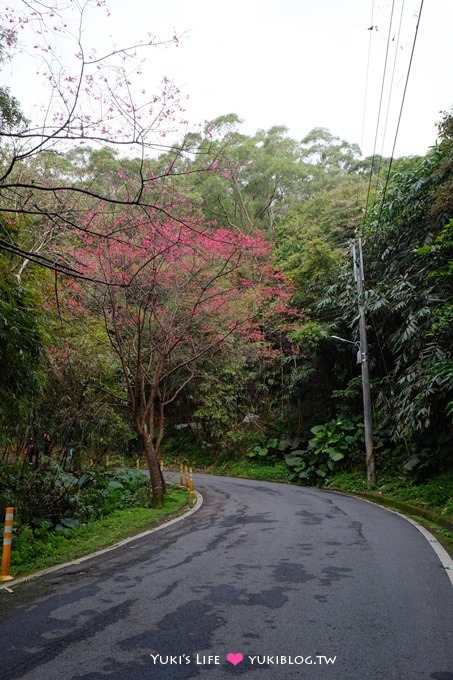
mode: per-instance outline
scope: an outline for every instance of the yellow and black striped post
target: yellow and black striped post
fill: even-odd
[[[8,507],[6,510],[3,543],[2,562],[2,566],[0,578],[0,581],[6,581],[13,580],[14,577],[9,574],[10,569],[10,565],[12,541],[12,535],[14,511],[14,507]]]
[[[186,465],[184,466],[185,480],[185,486],[188,490],[189,486],[189,482],[188,467],[187,465]]]
[[[183,466],[184,465],[180,464],[180,471],[179,482],[179,486],[183,487]]]
[[[190,467],[189,470],[189,491],[192,492],[194,491],[193,472],[192,467]]]

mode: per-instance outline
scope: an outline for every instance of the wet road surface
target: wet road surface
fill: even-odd
[[[424,537],[403,518],[364,501],[330,492],[284,485],[197,475],[196,487],[204,497],[203,507],[190,517],[111,552],[14,587],[14,593],[0,592],[0,680],[130,680],[227,679],[247,674],[260,679],[302,678],[317,680],[453,680],[453,589],[439,560]]]

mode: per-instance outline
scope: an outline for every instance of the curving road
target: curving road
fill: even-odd
[[[200,510],[179,522],[105,554],[13,587],[14,592],[0,591],[0,680],[57,680],[174,680],[190,678],[228,679],[257,671],[257,679],[303,678],[317,680],[453,680],[453,588],[436,554],[421,533],[403,518],[364,501],[329,492],[269,483],[199,475],[194,480],[205,501]]]

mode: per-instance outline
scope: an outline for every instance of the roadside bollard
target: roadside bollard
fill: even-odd
[[[189,480],[188,471],[188,467],[186,464],[184,469],[185,475],[185,486],[188,490],[189,486]]]
[[[139,469],[140,469],[140,461],[138,456],[136,459],[136,468]]]
[[[182,488],[183,484],[183,466],[184,465],[180,464],[180,469],[179,486],[181,486]]]
[[[191,466],[189,469],[189,491],[192,492],[194,491],[193,472]]]
[[[12,580],[15,578],[9,574],[10,569],[10,565],[12,541],[12,534],[14,510],[13,506],[6,509],[3,543],[2,562],[2,568],[0,577],[0,581],[7,581]]]

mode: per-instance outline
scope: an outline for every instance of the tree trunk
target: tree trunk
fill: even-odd
[[[166,490],[166,485],[160,466],[159,456],[154,447],[153,442],[149,440],[149,437],[145,435],[142,439],[143,441],[146,457],[149,471],[152,490],[152,506],[153,508],[157,507],[163,498]]]

